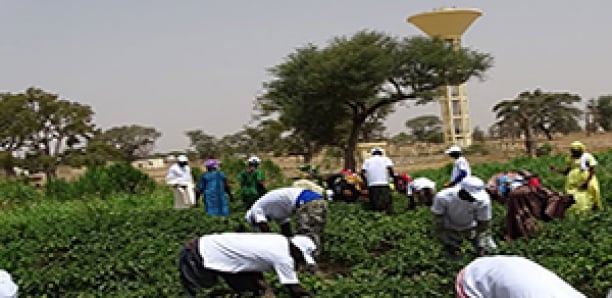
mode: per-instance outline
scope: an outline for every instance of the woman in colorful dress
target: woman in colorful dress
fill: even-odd
[[[208,171],[202,175],[198,183],[198,188],[203,196],[203,200],[207,214],[215,216],[229,216],[229,205],[227,197],[233,201],[233,196],[229,187],[226,176],[223,172],[219,170],[219,162],[214,159],[210,159],[205,162],[205,166]]]

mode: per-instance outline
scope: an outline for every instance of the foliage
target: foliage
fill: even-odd
[[[22,204],[27,202],[39,200],[43,197],[40,192],[32,186],[23,181],[9,180],[0,180],[0,210],[2,206],[14,204]]]
[[[462,48],[456,49],[442,40],[418,37],[403,39],[398,39],[379,32],[361,31],[350,37],[335,37],[325,49],[310,45],[292,52],[283,63],[273,67],[270,71],[274,78],[264,85],[266,93],[257,99],[257,106],[263,118],[279,114],[279,120],[289,128],[291,134],[303,142],[301,146],[311,151],[326,145],[342,147],[345,151],[345,168],[354,168],[354,153],[359,136],[367,123],[375,123],[386,117],[397,103],[408,100],[424,103],[431,101],[435,95],[439,86],[462,83],[473,77],[481,77],[492,64],[492,59],[489,55]],[[325,121],[311,121],[313,115]]]
[[[186,134],[190,141],[190,146],[198,153],[198,158],[203,159],[209,159],[207,158],[218,156],[219,152],[218,144],[218,140],[214,136],[207,134],[201,130],[193,130],[191,131],[187,131]]]
[[[73,200],[65,202],[37,202],[3,212],[0,221],[0,267],[10,271],[20,288],[20,296],[75,297],[177,297],[181,295],[176,265],[179,249],[184,242],[196,236],[216,232],[239,230],[244,224],[243,211],[233,201],[229,218],[209,217],[200,209],[172,210],[172,197],[169,190],[147,195],[116,195],[107,200]],[[465,244],[466,256],[463,261],[454,262],[446,259],[440,246],[430,234],[431,216],[429,209],[424,207],[409,212],[406,199],[396,194],[394,200],[396,213],[390,216],[365,210],[361,204],[330,203],[324,248],[318,272],[313,275],[299,273],[300,282],[318,297],[452,297],[456,273],[475,257],[469,245]],[[525,256],[548,268],[589,297],[604,297],[612,284],[612,239],[609,235],[609,228],[612,223],[611,199],[612,179],[612,151],[594,154],[599,162],[598,173],[606,210],[545,224],[541,235],[529,241],[501,242],[505,209],[495,204],[493,230],[499,246],[499,253]],[[526,168],[538,173],[546,186],[562,189],[564,177],[546,170],[550,164],[562,164],[564,155],[537,159],[521,158],[506,162],[473,165],[474,174],[485,179],[503,170]],[[448,167],[411,173],[413,177],[427,176],[440,184],[447,180],[450,171]],[[215,296],[228,296],[228,286],[221,284],[201,294]],[[277,282],[273,272],[265,275],[281,298],[288,294]],[[222,166],[226,172],[242,169],[237,164],[243,160],[223,160]]]
[[[499,132],[509,134],[514,137],[524,134],[525,142],[526,153],[530,156],[534,156],[535,144],[534,134],[539,131],[545,134],[549,140],[552,140],[552,133],[558,132],[566,134],[570,132],[580,131],[580,127],[577,121],[582,112],[572,104],[582,101],[578,95],[566,93],[547,93],[537,89],[532,92],[523,92],[515,99],[503,100],[495,105],[493,109],[498,120],[496,124],[499,128]]]
[[[552,153],[553,147],[550,143],[544,143],[536,149],[536,156],[540,157],[543,156],[548,156]]]
[[[117,149],[122,154],[122,158],[124,161],[131,162],[139,158],[145,158],[151,153],[158,138],[161,137],[161,133],[152,127],[146,127],[138,125],[131,125],[127,126],[123,126],[113,127],[101,133],[98,137],[101,141]]]
[[[439,143],[443,142],[442,123],[439,117],[434,115],[423,115],[410,119],[405,122],[405,126],[410,130],[413,137],[415,141],[433,143]]]
[[[485,133],[479,126],[475,126],[472,132],[472,139],[476,142],[484,142],[486,137]]]
[[[115,163],[105,167],[94,167],[88,168],[84,175],[74,182],[70,182],[60,179],[51,180],[47,182],[44,188],[46,197],[56,200],[70,200],[84,198],[99,198],[106,199],[116,194],[144,194],[151,193],[156,187],[155,181],[150,177],[126,163]]]
[[[612,95],[606,95],[598,97],[596,104],[596,108],[598,117],[598,121],[601,127],[606,131],[612,131],[612,120],[610,116],[612,113]]]

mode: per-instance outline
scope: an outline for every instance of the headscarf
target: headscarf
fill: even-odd
[[[583,152],[586,151],[586,147],[583,143],[578,141],[575,141],[570,144],[570,150],[578,150]]]
[[[204,164],[207,169],[218,169],[220,164],[218,160],[214,159],[209,159],[205,161],[205,164]]]

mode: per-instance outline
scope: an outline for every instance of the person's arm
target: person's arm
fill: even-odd
[[[267,222],[261,222],[257,223],[257,225],[259,228],[261,232],[269,232],[267,233],[271,232],[271,230]]]
[[[286,221],[280,225],[281,230],[281,234],[285,235],[287,237],[291,237],[293,236],[291,226],[290,221]]]
[[[434,214],[433,219],[433,227],[432,231],[435,237],[440,237],[442,234],[444,230],[444,216],[442,215],[438,215]]]
[[[364,169],[362,169],[360,173],[360,177],[361,177],[363,182],[367,185],[366,170]]]
[[[483,256],[487,253],[486,249],[488,240],[489,240],[490,234],[490,220],[485,220],[487,221],[477,221],[476,232],[476,240],[478,244],[479,251],[477,252],[479,256]]]
[[[274,291],[273,290],[266,282],[263,274],[261,273],[260,272],[257,276],[257,285],[262,292],[264,293],[264,297],[269,298],[275,297]]]
[[[458,175],[451,181],[447,184],[448,187],[452,187],[454,186],[464,179],[467,175],[467,170],[463,169],[460,169]]]
[[[291,297],[312,297],[312,294],[310,293],[306,290],[299,284],[287,284],[286,286],[289,291]]]
[[[589,169],[589,174],[587,178],[583,183],[581,186],[582,189],[587,189],[590,182],[592,178],[595,174],[595,166],[590,166]]]

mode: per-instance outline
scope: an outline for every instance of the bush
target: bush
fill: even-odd
[[[548,156],[552,153],[553,150],[553,146],[552,145],[548,143],[544,143],[544,144],[537,148],[535,153],[537,157]]]
[[[155,189],[156,185],[155,181],[150,177],[126,163],[117,163],[104,167],[94,167],[88,168],[84,175],[74,182],[68,182],[64,180],[58,179],[50,181],[45,185],[45,195],[49,198],[57,200],[66,200],[83,198],[88,197],[97,197],[105,199],[115,194],[145,194],[150,193]]]
[[[37,200],[43,197],[40,192],[26,182],[10,180],[4,180],[0,182],[0,205],[16,204],[21,203]]]

